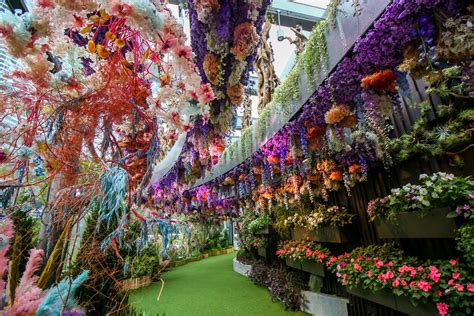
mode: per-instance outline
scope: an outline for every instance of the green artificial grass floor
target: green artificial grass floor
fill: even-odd
[[[270,316],[287,315],[298,316],[307,314],[300,312],[293,312],[285,311],[283,306],[280,302],[272,303],[267,289],[255,285],[247,278],[233,271],[232,260],[235,253],[207,258],[197,262],[192,262],[180,267],[173,268],[162,275],[165,285],[159,302],[156,300],[161,286],[161,282],[155,283],[147,287],[132,292],[129,301],[139,314],[145,316],[160,315],[173,316],[190,315],[195,316],[199,315],[226,316],[230,315],[237,316],[272,315]]]

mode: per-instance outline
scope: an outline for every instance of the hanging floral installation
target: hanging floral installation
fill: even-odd
[[[0,179],[3,187],[15,188],[32,193],[25,207],[37,209],[41,203],[46,213],[45,231],[49,234],[41,237],[47,240],[48,263],[40,281],[53,279],[59,283],[45,296],[41,305],[34,303],[28,313],[36,310],[38,315],[49,315],[72,308],[75,288],[87,278],[87,274],[77,274],[60,282],[54,278],[66,261],[60,256],[69,242],[76,243],[70,230],[95,208],[98,212],[97,230],[109,230],[100,242],[102,250],[112,247],[119,258],[124,236],[133,217],[144,223],[137,206],[142,203],[141,193],[150,179],[153,164],[170,145],[166,138],[178,130],[187,131],[195,116],[204,117],[209,116],[210,104],[215,98],[211,85],[200,80],[192,53],[192,48],[186,45],[186,37],[181,26],[169,10],[159,1],[60,1],[37,1],[26,13],[5,11],[0,14],[0,34],[10,55],[16,58],[17,65],[0,86],[2,138]],[[13,194],[2,195],[2,205],[8,205]],[[43,183],[51,184],[47,198],[45,186],[37,190]],[[66,302],[62,296],[65,287],[70,301]],[[18,291],[29,291],[20,282]],[[29,282],[26,286],[34,287],[35,280],[24,280]]]
[[[251,1],[211,1],[189,0],[188,7],[192,32],[191,40],[193,51],[196,55],[196,61],[202,81],[210,85],[216,97],[210,104],[209,115],[204,115],[196,119],[188,131],[186,142],[178,159],[173,167],[163,179],[154,187],[170,188],[169,184],[186,186],[203,176],[205,172],[218,162],[226,146],[225,139],[235,120],[236,108],[240,106],[244,97],[244,89],[248,82],[249,72],[252,68],[260,38],[259,34],[261,30],[266,9],[270,2],[269,0]]]
[[[407,95],[406,74],[396,68],[407,60],[403,53],[405,48],[420,43],[418,53],[422,62],[430,58],[431,75],[452,66],[449,60],[436,61],[435,51],[441,49],[433,40],[437,30],[432,11],[440,10],[449,15],[454,15],[460,7],[429,0],[414,4],[405,4],[397,0],[389,6],[366,35],[357,41],[352,54],[342,60],[330,76],[313,94],[293,120],[288,123],[245,161],[227,173],[189,191],[179,184],[178,173],[155,185],[153,194],[157,205],[171,211],[189,209],[188,204],[212,211],[231,192],[236,196],[230,199],[236,202],[228,211],[237,213],[240,206],[250,205],[261,210],[272,207],[276,202],[285,204],[298,202],[302,194],[309,194],[313,200],[317,195],[327,199],[330,192],[345,188],[349,195],[354,185],[366,180],[370,166],[382,163],[387,167],[393,164],[390,147],[392,126],[390,120],[400,103],[400,95]],[[241,145],[243,157],[251,153],[252,137],[251,129],[242,133]],[[218,77],[215,72],[208,69],[206,74],[213,80]],[[426,54],[423,43],[431,43],[430,55]],[[235,153],[226,153],[235,149],[231,146],[224,154],[235,158]],[[198,198],[199,192],[207,192],[205,200]],[[467,67],[459,75],[470,77]],[[468,86],[459,93],[467,98]],[[203,65],[208,65],[214,58],[208,56]],[[261,120],[267,119],[262,115]]]

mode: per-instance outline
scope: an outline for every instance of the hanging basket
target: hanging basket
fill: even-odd
[[[377,217],[374,221],[374,225],[379,239],[406,239],[410,238],[414,239],[423,238],[454,238],[455,236],[456,224],[454,219],[446,217],[450,210],[450,208],[440,208],[431,210],[426,215],[422,215],[421,211],[401,213],[397,215],[395,220],[389,220],[383,217]]]
[[[122,282],[122,290],[124,291],[128,291],[137,289],[148,286],[152,282],[151,275],[147,275],[149,276],[143,276],[143,277],[127,279],[123,281]]]

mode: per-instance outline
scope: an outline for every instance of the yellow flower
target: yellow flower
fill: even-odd
[[[121,38],[119,38],[115,40],[115,45],[119,48],[121,48],[125,46],[125,40]]]
[[[88,26],[84,28],[79,32],[82,34],[86,34],[92,31],[92,26],[88,25],[90,26]]]
[[[99,24],[100,20],[100,17],[97,15],[92,15],[89,19],[94,23]]]
[[[115,36],[112,32],[108,31],[107,31],[105,35],[105,36],[109,41],[113,41],[115,40]]]
[[[46,152],[48,148],[48,145],[44,142],[39,142],[37,145],[38,151],[41,152]]]
[[[102,9],[98,11],[100,12],[99,13],[102,19],[107,20],[111,17],[106,13],[107,12],[103,9]]]
[[[89,52],[94,53],[95,53],[96,49],[96,46],[93,40],[89,40],[87,45]]]
[[[109,57],[110,53],[104,46],[99,44],[98,46],[97,44],[97,53],[101,58],[105,58]]]

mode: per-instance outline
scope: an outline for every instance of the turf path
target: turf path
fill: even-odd
[[[165,286],[159,302],[157,296],[160,289],[161,283],[159,282],[131,293],[129,301],[141,315],[146,316],[199,316],[203,315],[210,316],[273,316],[284,315],[293,316],[308,315],[300,312],[286,312],[282,304],[272,302],[267,289],[255,285],[247,278],[233,271],[232,260],[235,253],[207,258],[197,262],[193,262],[170,270],[162,275]]]

